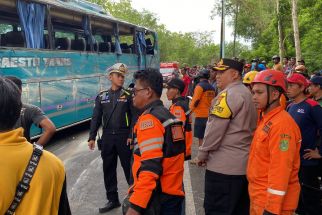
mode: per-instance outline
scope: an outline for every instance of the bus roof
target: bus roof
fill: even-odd
[[[144,27],[132,24],[114,17],[102,7],[96,4],[83,0],[31,0],[31,1],[36,3],[40,3],[52,6],[54,8],[59,11],[59,9],[71,11],[71,12],[83,15],[85,14],[90,16],[91,17],[95,17],[101,19],[108,20],[112,22],[117,23],[123,26],[126,26],[135,28],[138,30],[144,31],[145,30],[149,32],[154,32],[154,31]],[[0,6],[3,5],[9,7],[16,7],[16,1],[8,0],[1,0],[0,2]],[[69,14],[64,13],[64,16],[68,16]],[[74,14],[70,14],[71,18]]]

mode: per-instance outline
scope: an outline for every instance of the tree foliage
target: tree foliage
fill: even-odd
[[[291,57],[295,56],[295,49],[291,10],[291,0],[279,0],[280,6],[280,12],[279,17],[277,17],[276,10],[276,0],[225,0],[226,10],[226,15],[232,18],[235,17],[235,10],[232,9],[238,4],[240,8],[238,17],[237,35],[241,38],[251,41],[251,49],[242,51],[240,57],[251,59],[255,57],[261,57],[271,62],[271,56],[279,53],[278,38],[278,18],[282,19],[282,29],[284,36],[283,43],[285,47],[286,56]],[[322,4],[322,0],[303,0],[298,2],[298,20],[302,53],[302,57],[306,62],[307,66],[311,72],[318,69],[321,69],[322,61],[322,54],[320,50],[322,46],[322,42],[321,38],[322,34],[321,28],[322,24],[322,18],[321,14]],[[213,12],[213,16],[221,13],[221,0],[216,0]],[[227,23],[233,27],[234,25],[233,21]]]
[[[211,38],[213,38],[213,32],[193,32],[187,33],[175,32],[171,32],[162,24],[160,24],[156,15],[147,10],[139,11],[133,8],[131,4],[131,0],[121,0],[117,2],[101,0],[91,0],[91,1],[100,5],[106,9],[115,17],[131,23],[146,27],[150,29],[154,30],[158,33],[161,61],[166,62],[173,61],[177,61],[182,64],[195,65],[207,65],[214,59],[218,59],[219,55],[219,49],[218,45],[215,45]]]
[[[236,47],[236,56],[249,60],[256,57],[260,57],[270,62],[272,56],[279,53],[279,49],[278,18],[280,18],[284,37],[283,42],[285,49],[285,55],[289,57],[295,56],[294,40],[291,10],[291,0],[279,0],[280,7],[279,14],[276,14],[276,0],[225,0],[225,10],[226,16],[230,17],[228,24],[234,28],[236,12],[238,13],[238,21],[236,27],[236,31],[237,37],[251,42],[251,47],[242,44],[237,42]],[[161,52],[161,61],[177,61],[191,65],[204,65],[219,59],[219,46],[213,42],[213,32],[192,32],[188,33],[174,32],[170,32],[164,25],[159,22],[157,15],[146,10],[140,11],[133,9],[131,0],[107,1],[109,0],[90,0],[93,2],[100,4],[110,12],[114,17],[155,30],[159,36],[159,41]],[[302,0],[298,2],[298,18],[302,56],[305,60],[310,71],[320,69],[322,64],[322,53],[319,48],[322,47],[322,33],[321,29],[322,23],[322,0]],[[221,13],[221,0],[214,0],[214,7],[211,16],[216,16]],[[233,57],[233,43],[226,43],[225,48],[225,57]],[[238,10],[235,9],[238,4]]]

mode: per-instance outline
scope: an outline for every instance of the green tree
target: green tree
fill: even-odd
[[[157,32],[159,40],[160,52],[161,61],[165,62],[170,61],[176,61],[190,65],[208,65],[213,59],[218,58],[219,49],[217,45],[215,45],[211,39],[214,32],[199,32],[183,33],[171,32],[166,29],[165,25],[159,23],[159,21],[156,15],[146,10],[140,11],[132,8],[131,0],[120,0],[119,2],[115,2],[102,0],[91,0],[92,2],[100,5],[110,12],[110,14],[117,18],[124,20],[137,25],[144,26]]]

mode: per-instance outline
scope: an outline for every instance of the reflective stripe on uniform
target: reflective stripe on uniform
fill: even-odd
[[[164,122],[162,124],[164,128],[171,124],[175,123],[176,122],[181,122],[177,119],[169,119]]]
[[[140,153],[143,154],[144,152],[156,149],[162,149],[163,145],[162,143],[158,143],[160,144],[155,144],[148,146],[145,147],[140,149]]]
[[[139,145],[137,144],[133,146],[135,147],[133,149],[134,151],[138,149],[139,149]]]
[[[267,192],[275,195],[283,196],[287,193],[284,191],[276,190],[274,189],[269,188],[268,187]]]
[[[174,122],[174,120],[173,119],[170,119],[166,120],[166,121],[162,123],[163,127],[166,127]]]
[[[190,114],[190,113],[193,111],[189,110],[186,112],[185,113],[186,116]]]
[[[162,142],[163,143],[164,142],[164,138],[162,137],[158,138],[152,138],[144,141],[139,144],[141,148],[142,147],[143,147],[152,143],[156,142],[160,143],[158,142]]]

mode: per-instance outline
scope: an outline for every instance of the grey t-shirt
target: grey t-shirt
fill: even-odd
[[[22,105],[21,114],[14,127],[15,128],[17,128],[22,127],[24,130],[24,135],[26,139],[30,142],[30,129],[32,125],[33,124],[34,124],[39,127],[40,122],[44,119],[47,118],[42,110],[38,107],[34,105],[28,104],[24,104]]]

